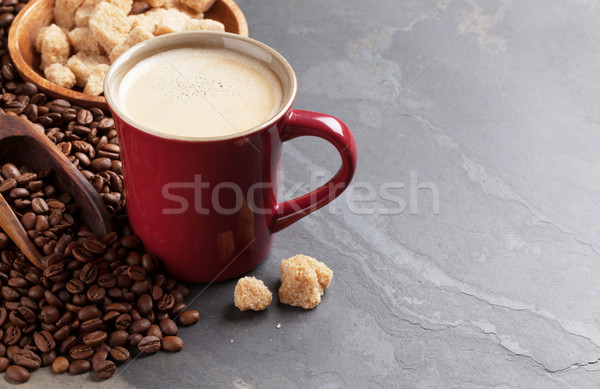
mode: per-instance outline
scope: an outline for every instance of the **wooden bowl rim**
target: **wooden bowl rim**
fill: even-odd
[[[17,15],[9,29],[8,42],[8,48],[9,54],[18,72],[22,77],[26,81],[32,82],[43,92],[53,96],[58,96],[73,103],[87,107],[96,107],[107,109],[108,105],[104,96],[95,96],[62,87],[49,81],[40,75],[30,64],[26,62],[19,49],[19,39],[18,32],[22,25],[22,21],[31,10],[39,4],[44,2],[40,0],[31,0]],[[248,37],[248,26],[244,14],[234,0],[216,0],[222,3],[231,10],[238,25],[239,35]]]

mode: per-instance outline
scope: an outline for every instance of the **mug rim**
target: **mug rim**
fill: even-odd
[[[105,77],[103,86],[104,94],[108,106],[115,116],[122,120],[132,127],[141,131],[164,139],[191,142],[211,142],[237,139],[248,136],[270,127],[279,121],[290,109],[297,93],[297,79],[294,71],[290,64],[279,52],[267,45],[254,39],[227,32],[213,31],[186,31],[166,34],[148,39],[135,45],[123,53],[111,64]],[[160,52],[164,49],[170,50],[177,47],[176,42],[200,40],[204,37],[219,38],[226,40],[237,40],[256,47],[268,53],[275,59],[280,62],[290,78],[288,85],[286,85],[286,80],[280,79],[284,99],[278,112],[268,120],[250,129],[226,135],[206,137],[187,136],[168,134],[145,126],[135,121],[124,113],[119,107],[111,92],[115,79],[120,73],[120,69],[136,59],[136,63],[151,56],[147,55],[141,59],[137,59],[138,54],[152,50]],[[247,55],[254,56],[248,52],[243,52]]]

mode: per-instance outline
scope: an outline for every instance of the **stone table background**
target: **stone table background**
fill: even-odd
[[[204,316],[196,326],[180,330],[186,345],[182,353],[141,358],[118,370],[118,376],[96,386],[108,388],[488,388],[593,388],[600,384],[600,151],[600,3],[592,0],[555,1],[465,0],[428,1],[418,0],[238,0],[248,20],[251,36],[281,51],[295,68],[300,82],[296,108],[322,111],[343,118],[358,138],[359,164],[353,187],[331,205],[278,234],[273,251],[263,265],[251,272],[277,291],[279,260],[297,253],[312,255],[326,262],[336,274],[319,307],[307,312],[275,303],[263,313],[240,313],[231,305],[235,281],[193,288],[198,297],[190,304]],[[303,138],[285,144],[282,198],[315,186],[336,170],[340,159],[325,141]],[[79,377],[53,376],[46,368],[21,387],[77,388],[90,382],[89,374]]]

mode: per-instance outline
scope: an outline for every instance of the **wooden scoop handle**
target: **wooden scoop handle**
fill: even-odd
[[[41,256],[35,246],[29,238],[24,228],[2,195],[0,195],[0,226],[31,262],[37,267],[43,270],[43,267],[41,263]]]

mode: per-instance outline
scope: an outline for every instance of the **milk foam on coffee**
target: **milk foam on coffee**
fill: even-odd
[[[125,114],[134,121],[149,129],[169,135],[203,138],[225,136],[242,132],[253,128],[267,121],[279,111],[282,100],[282,88],[279,79],[268,67],[251,57],[220,48],[177,48],[144,59],[132,67],[123,78],[119,89],[121,106]]]

